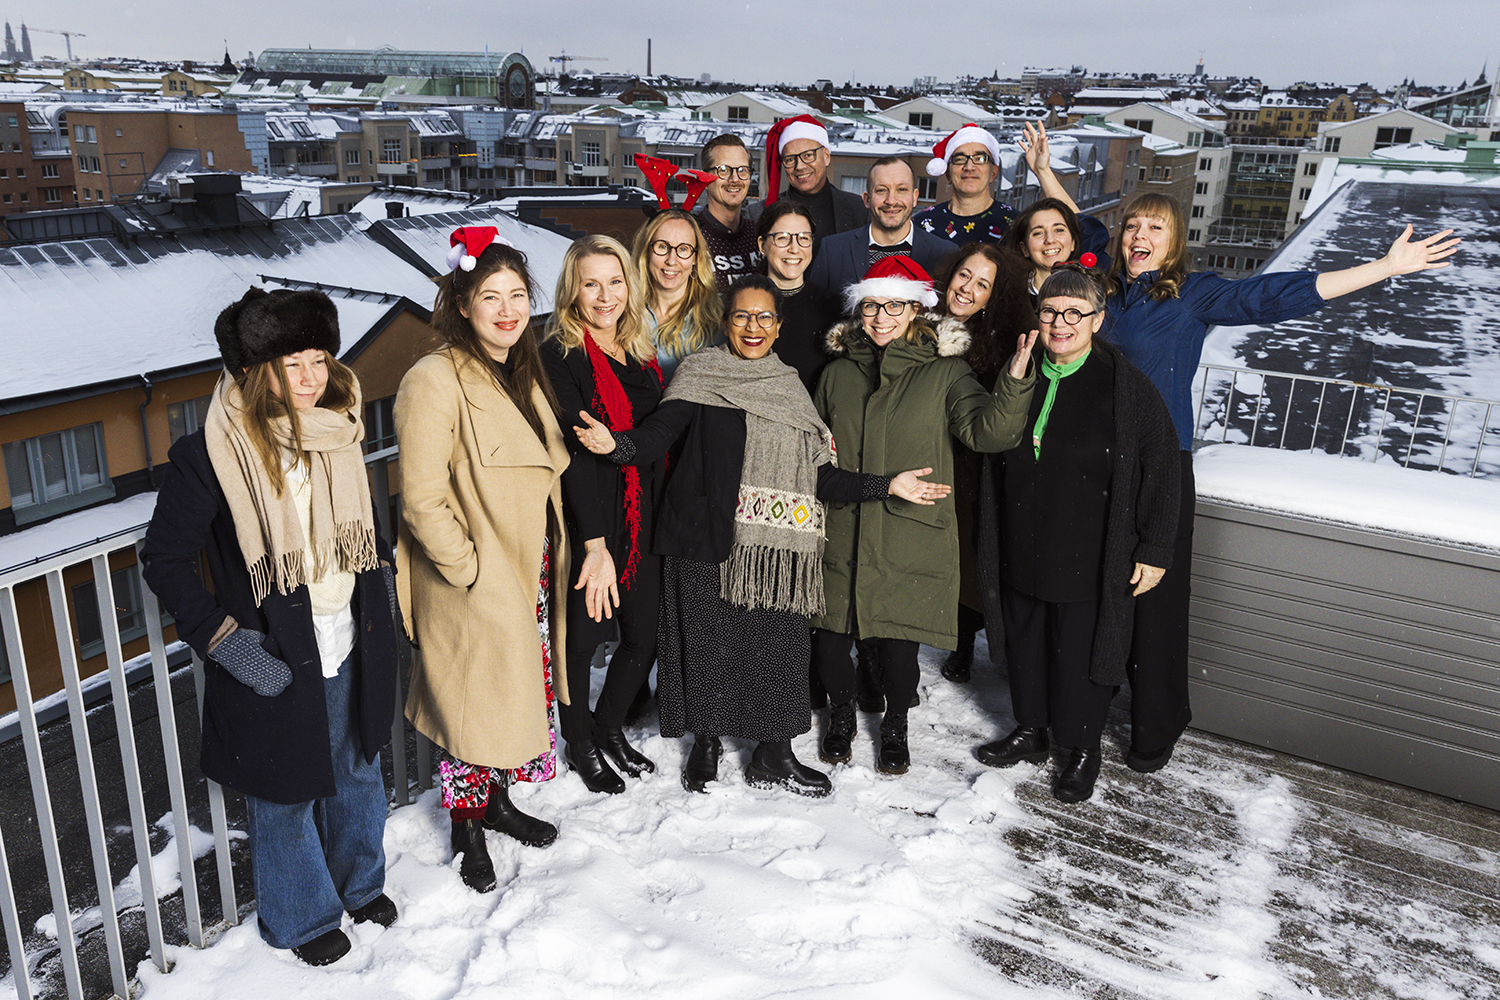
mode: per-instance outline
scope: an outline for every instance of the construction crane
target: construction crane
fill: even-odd
[[[64,36],[67,50],[67,57],[70,62],[74,59],[71,49],[71,37],[88,37],[82,32],[28,27],[28,31],[56,34]]]
[[[549,61],[561,64],[561,74],[567,74],[569,69],[569,64],[576,61],[608,61],[608,57],[583,57],[568,55],[565,51],[561,54],[548,57]]]

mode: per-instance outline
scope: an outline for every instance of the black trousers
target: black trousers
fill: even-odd
[[[1000,594],[1013,713],[1019,726],[1051,730],[1055,744],[1065,747],[1098,747],[1115,688],[1094,683],[1089,677],[1089,667],[1098,612],[1098,601],[1049,603],[1005,585]]]
[[[850,655],[855,637],[849,633],[839,633],[821,629],[812,629],[813,664],[822,680],[830,704],[844,704],[855,698],[855,665]],[[889,711],[894,705],[904,712],[916,691],[920,677],[917,661],[919,644],[915,641],[873,637],[882,680],[883,691]]]
[[[1131,689],[1132,750],[1148,756],[1173,745],[1191,721],[1189,699],[1188,633],[1194,516],[1196,496],[1191,451],[1181,451],[1181,496],[1177,536],[1174,543],[1173,563],[1157,586],[1136,600],[1133,640],[1126,671]]]
[[[656,656],[657,630],[662,581],[662,558],[642,553],[629,588],[620,592],[620,606],[613,611],[618,624],[620,641],[608,665],[604,685],[593,713],[589,709],[591,665],[597,644],[567,644],[566,668],[571,704],[558,704],[564,739],[571,743],[590,740],[593,722],[604,730],[621,728],[632,700],[646,680]]]

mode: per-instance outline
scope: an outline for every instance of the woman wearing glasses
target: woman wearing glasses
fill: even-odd
[[[632,257],[637,274],[644,280],[647,333],[656,347],[658,364],[668,382],[683,358],[717,341],[722,305],[700,227],[692,215],[674,208],[659,212],[638,231],[634,241]]]
[[[993,187],[999,175],[999,142],[988,132],[971,124],[960,128],[936,145],[925,171],[932,177],[946,175],[951,193],[950,201],[940,203],[917,214],[914,220],[924,231],[950,241],[958,247],[971,242],[997,243],[1005,236],[1016,214],[1015,209],[994,199]]]
[[[752,785],[781,787],[808,796],[826,796],[831,786],[827,775],[801,764],[793,754],[790,739],[809,730],[807,616],[822,610],[824,500],[857,506],[861,501],[894,498],[907,507],[930,506],[947,493],[947,487],[921,481],[928,468],[891,475],[855,475],[834,466],[831,433],[815,412],[795,372],[771,352],[781,328],[776,288],[767,278],[752,274],[730,289],[725,322],[727,345],[705,350],[685,360],[656,414],[632,430],[614,432],[585,412],[577,435],[589,450],[626,466],[658,459],[685,431],[684,446],[672,472],[657,527],[656,547],[665,557],[658,674],[662,735],[696,734],[682,777],[686,789],[701,793],[717,776],[724,735],[758,742],[744,773]]]
[[[621,793],[626,786],[614,767],[634,777],[654,769],[654,763],[629,745],[622,731],[631,701],[644,683],[655,655],[657,610],[660,592],[660,560],[652,554],[652,527],[663,471],[656,463],[623,470],[586,452],[571,440],[572,461],[563,475],[563,498],[570,550],[583,555],[580,573],[568,600],[566,666],[571,701],[560,712],[568,762],[592,792]],[[661,399],[664,381],[644,319],[639,278],[622,244],[606,236],[588,236],[573,243],[564,256],[554,301],[555,317],[541,356],[561,412],[568,418],[585,410],[614,430],[632,427],[652,413]],[[596,647],[612,637],[617,606],[620,638],[594,712],[589,712],[590,668]]]
[[[780,358],[795,369],[811,394],[828,359],[824,341],[825,333],[840,316],[839,301],[833,293],[805,279],[805,273],[812,258],[815,234],[812,218],[805,206],[783,198],[764,210],[757,223],[758,246],[766,262],[767,274],[781,297],[781,330],[772,347]]]
[[[930,277],[909,257],[896,256],[878,261],[845,295],[852,317],[831,329],[827,340],[835,357],[823,371],[814,406],[833,431],[841,467],[873,475],[918,465],[931,466],[937,482],[952,483],[955,439],[977,452],[1013,448],[1020,440],[1034,377],[1028,370],[1035,330],[1022,335],[992,394],[985,391],[963,358],[971,337],[962,321],[923,313],[938,302]],[[830,716],[820,755],[831,764],[850,760],[855,713],[855,671],[849,655],[854,638],[875,639],[886,704],[880,732],[879,771],[900,775],[908,770],[907,711],[918,683],[918,644],[955,648],[959,561],[955,509],[951,500],[930,507],[895,498],[873,505],[833,504],[829,510],[824,562],[825,610],[812,618],[815,663],[828,694]]]
[[[1100,739],[1114,689],[1123,681],[1133,628],[1135,598],[1156,586],[1170,566],[1178,509],[1179,472],[1170,417],[1156,387],[1113,346],[1096,338],[1105,317],[1104,285],[1075,265],[1057,265],[1040,292],[1041,381],[1031,400],[1022,444],[987,462],[981,486],[979,563],[989,624],[1002,623],[1015,728],[1008,736],[977,749],[979,760],[994,767],[1047,760],[1056,744],[1064,761],[1051,786],[1055,798],[1068,803],[1091,797],[1101,764]]]

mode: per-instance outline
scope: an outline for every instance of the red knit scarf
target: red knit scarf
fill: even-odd
[[[612,368],[608,355],[602,350],[589,332],[585,331],[583,340],[593,372],[594,386],[593,409],[603,412],[606,424],[613,433],[628,430],[634,426],[633,411],[629,398]],[[629,535],[629,551],[624,570],[620,577],[621,587],[629,589],[640,560],[639,537],[641,522],[641,483],[639,469],[634,465],[627,465],[623,467],[625,479],[624,506]],[[659,388],[664,385],[664,376],[656,359],[652,357],[645,365],[655,376]]]

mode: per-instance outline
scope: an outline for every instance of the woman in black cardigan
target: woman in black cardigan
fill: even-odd
[[[1047,760],[1053,742],[1063,750],[1065,762],[1053,785],[1053,795],[1066,803],[1090,798],[1100,769],[1100,739],[1113,691],[1124,679],[1136,597],[1154,587],[1169,568],[1178,511],[1179,469],[1171,421],[1161,397],[1149,380],[1110,345],[1095,338],[1102,324],[1105,296],[1101,283],[1077,266],[1058,265],[1040,290],[1040,375],[1022,445],[987,461],[981,480],[979,561],[988,623],[1003,622],[1015,731],[977,750],[979,760],[994,767]]]

